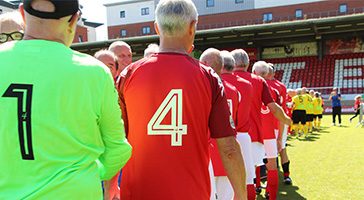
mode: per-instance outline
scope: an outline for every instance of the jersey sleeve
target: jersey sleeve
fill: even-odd
[[[235,130],[231,127],[233,122],[230,113],[229,109],[222,82],[215,72],[210,71],[210,77],[212,96],[212,105],[210,114],[209,119],[209,125],[210,133],[212,138],[221,138],[231,136],[235,136],[236,134]]]
[[[266,82],[264,81],[261,83],[263,84],[262,95],[262,100],[263,104],[267,106],[270,103],[274,102],[274,101],[270,93],[269,88]]]
[[[102,180],[107,180],[113,177],[126,163],[129,159],[131,155],[131,147],[126,138],[123,126],[123,122],[121,118],[121,113],[120,108],[118,102],[118,96],[114,84],[112,77],[109,74],[105,82],[103,99],[102,104],[101,112],[99,120],[99,127],[105,147],[105,151],[99,158],[99,163],[100,175]]]

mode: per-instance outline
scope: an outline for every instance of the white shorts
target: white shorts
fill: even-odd
[[[240,143],[241,149],[242,152],[245,165],[246,177],[246,184],[254,184],[255,172],[255,164],[253,160],[252,151],[252,146],[251,139],[248,133],[244,133],[238,132],[237,137],[238,142]]]
[[[288,130],[289,126],[288,125],[284,125],[284,128],[282,134],[282,149],[285,149],[286,147],[287,140],[288,134]]]
[[[218,199],[216,197],[217,195],[216,186],[214,174],[212,163],[211,159],[210,158],[209,166],[208,170],[209,169],[210,180],[211,188],[210,200],[214,200]]]
[[[265,153],[267,158],[274,158],[278,157],[277,142],[277,140],[275,139],[266,139],[268,140],[264,140],[264,145]]]
[[[254,163],[256,167],[259,166],[263,166],[264,164],[263,160],[265,156],[265,152],[263,144],[262,144],[259,142],[252,142],[252,154]]]
[[[217,194],[218,200],[232,200],[234,196],[234,192],[229,180],[227,176],[218,176],[216,177],[215,178],[216,186],[217,190]]]

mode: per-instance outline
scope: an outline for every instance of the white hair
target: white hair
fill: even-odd
[[[269,65],[264,61],[257,61],[253,66],[252,71],[253,73],[258,75],[262,77],[264,77],[268,74],[269,70]]]
[[[160,52],[159,51],[159,46],[157,44],[153,43],[151,44],[147,45],[149,46],[144,50],[144,57],[148,57],[153,54],[156,53]]]
[[[205,64],[210,65],[213,69],[219,73],[220,73],[221,69],[223,65],[223,59],[220,53],[220,51],[214,48],[209,48],[202,53],[200,57],[200,62],[204,63]]]
[[[230,52],[223,50],[225,51],[221,51],[220,53],[223,59],[223,68],[228,71],[232,71],[234,69],[235,65],[235,60],[233,56],[232,56]]]
[[[302,89],[301,88],[297,88],[296,91],[297,94],[302,94]]]
[[[247,52],[242,49],[236,49],[231,52],[231,53],[235,60],[235,63],[237,67],[248,67],[249,65],[249,61],[250,63],[249,57],[247,53]]]
[[[98,59],[102,56],[108,55],[109,57],[110,55],[111,59],[112,57],[116,65],[116,69],[118,69],[118,59],[114,52],[113,52],[109,50],[104,49],[97,51],[94,55],[94,56],[97,60]]]
[[[177,37],[181,36],[186,33],[187,29],[189,25],[192,21],[198,21],[198,15],[197,10],[192,0],[161,0],[158,4],[156,8],[155,14],[156,22],[160,31],[161,35],[172,37]]]

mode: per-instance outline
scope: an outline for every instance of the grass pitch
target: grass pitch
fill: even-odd
[[[280,167],[280,182],[278,200],[302,200],[306,199],[311,200],[346,200],[351,199],[353,200],[364,199],[364,183],[360,182],[364,179],[364,128],[356,127],[358,120],[358,116],[352,123],[348,122],[351,115],[342,115],[342,127],[332,126],[332,119],[331,115],[324,115],[320,132],[315,132],[306,139],[301,135],[301,138],[293,137],[289,137],[287,150],[291,163],[290,168],[293,185],[287,186],[282,183],[282,170]],[[264,199],[263,196],[258,196],[258,200]],[[263,190],[261,195],[265,194]]]

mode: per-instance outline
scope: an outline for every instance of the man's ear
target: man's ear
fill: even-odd
[[[159,34],[160,36],[160,31],[158,26],[156,22],[154,24],[154,28],[158,36]]]
[[[79,11],[73,15],[69,23],[69,25],[68,29],[70,33],[74,31],[75,30],[74,27],[77,26],[77,23],[80,16],[80,11]]]
[[[197,22],[198,21],[195,20],[191,21],[191,22],[189,26],[189,33],[190,35],[194,35],[196,31],[197,23]]]
[[[21,3],[20,5],[19,3],[19,8],[18,9],[21,15],[25,25],[25,13],[23,3]]]

